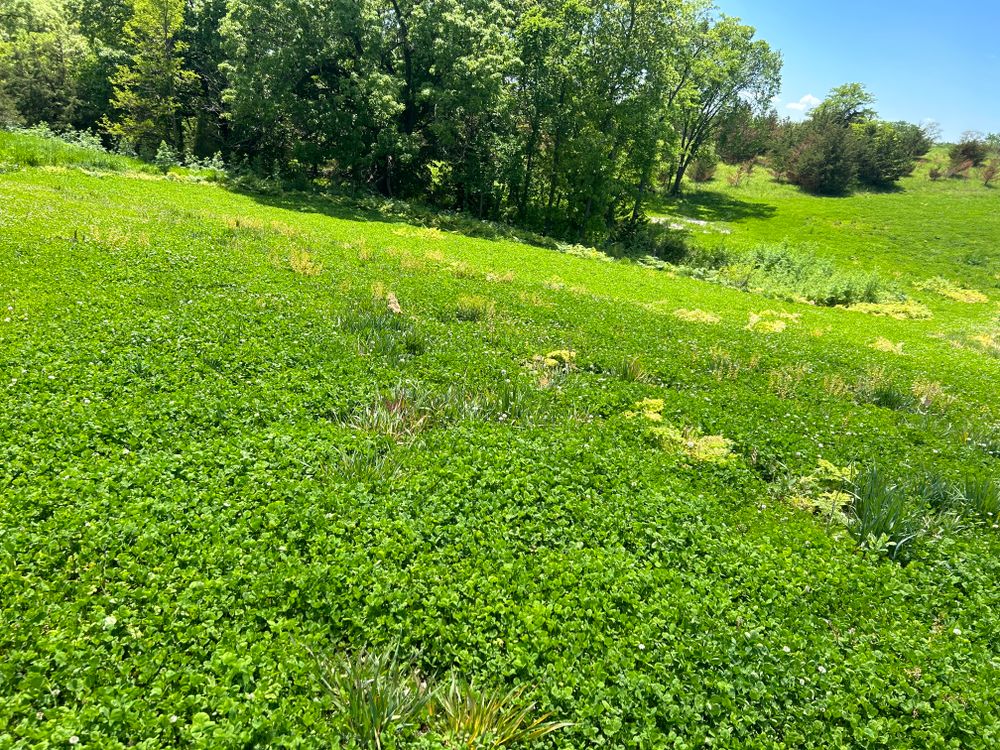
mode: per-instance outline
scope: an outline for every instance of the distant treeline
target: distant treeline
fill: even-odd
[[[930,141],[918,127],[878,123],[863,99],[861,109],[826,108],[830,122],[795,125],[779,121],[771,105],[780,82],[781,57],[737,19],[726,17],[701,0],[13,0],[0,0],[0,124],[98,131],[107,146],[148,159],[169,153],[190,161],[220,153],[228,164],[252,173],[374,191],[388,196],[418,199],[485,218],[510,221],[575,240],[628,236],[642,222],[644,204],[657,190],[678,191],[692,164],[717,157],[740,163],[771,153],[782,175],[818,192],[837,192],[856,179],[881,185],[903,175]],[[808,177],[810,161],[834,161],[843,150],[852,166],[834,177]]]

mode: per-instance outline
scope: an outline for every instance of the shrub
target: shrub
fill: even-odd
[[[885,554],[891,559],[904,560],[909,551],[911,544],[919,536],[920,526],[917,516],[911,508],[902,488],[890,482],[880,468],[873,465],[863,471],[848,485],[852,503],[848,506],[849,530],[861,548]]]
[[[684,237],[684,231],[672,228],[667,224],[655,222],[629,222],[620,223],[608,237],[608,244],[621,254],[635,256],[651,256],[667,262],[678,262],[688,250]]]
[[[744,164],[764,155],[778,125],[778,117],[773,111],[756,115],[749,104],[742,103],[721,119],[715,142],[715,151],[723,162],[730,165]]]
[[[974,167],[981,166],[989,154],[990,148],[981,134],[973,132],[966,132],[959,143],[952,146],[949,151],[950,163],[954,166],[968,162]]]
[[[934,146],[937,127],[933,124],[921,126],[905,122],[893,122],[892,126],[895,130],[900,141],[906,152],[911,158],[916,159],[926,155]]]
[[[948,168],[944,174],[949,178],[966,178],[971,169],[975,166],[973,160],[966,160],[956,163],[952,163]]]
[[[852,273],[839,270],[831,262],[817,258],[807,251],[794,252],[786,245],[761,245],[746,251],[731,251],[723,247],[707,248],[691,248],[679,269],[692,276],[737,288],[793,301],[806,301],[823,306],[841,306],[878,302],[888,294],[882,279],[875,273]]]
[[[804,137],[793,150],[788,166],[789,180],[809,192],[825,195],[838,195],[846,193],[856,174],[856,160],[854,155],[850,130],[837,124],[822,122],[809,123]]]
[[[882,279],[875,273],[852,273],[839,270],[830,262],[819,258],[807,251],[794,251],[788,245],[759,245],[747,251],[736,252],[718,248],[712,250],[692,252],[684,267],[705,269],[710,272],[692,274],[730,286],[791,300],[806,300],[818,305],[833,306],[878,302],[886,293]]]
[[[718,159],[714,153],[708,152],[697,155],[692,164],[690,173],[693,180],[698,183],[706,183],[712,180],[716,173],[718,165]]]
[[[857,179],[863,184],[874,187],[888,187],[903,177],[911,174],[916,164],[911,148],[902,138],[894,125],[882,122],[866,122],[853,125],[854,148],[857,161]]]
[[[981,175],[984,186],[990,187],[1000,174],[1000,160],[994,159],[983,167]]]
[[[154,165],[162,172],[167,173],[171,167],[179,166],[179,160],[176,151],[168,144],[164,141],[161,141],[153,160]]]
[[[933,181],[937,181],[944,177],[945,173],[941,167],[937,166],[932,166],[928,173],[929,179]]]
[[[745,162],[740,163],[736,171],[730,173],[727,178],[729,185],[733,187],[740,187],[746,179],[748,179],[753,173],[756,163],[753,159]]]

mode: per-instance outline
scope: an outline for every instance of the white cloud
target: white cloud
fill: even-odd
[[[821,103],[820,99],[811,94],[807,94],[799,100],[800,101],[788,103],[785,108],[798,112],[805,112],[812,109]]]

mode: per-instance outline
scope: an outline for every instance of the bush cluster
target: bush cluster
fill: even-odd
[[[813,112],[805,123],[786,122],[775,128],[770,155],[772,168],[781,177],[811,193],[827,195],[842,195],[856,185],[873,188],[887,188],[912,172],[919,158],[928,152],[934,143],[929,130],[904,122],[891,123],[879,120],[869,106],[873,101],[868,93],[856,83],[834,89],[829,98]]]

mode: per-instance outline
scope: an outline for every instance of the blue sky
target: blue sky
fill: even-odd
[[[876,108],[884,119],[920,122],[929,119],[940,123],[945,140],[955,140],[964,131],[1000,132],[1000,0],[866,0],[715,0],[722,13],[739,17],[757,28],[759,36],[784,53],[783,88],[777,108],[780,114],[800,118],[835,85],[856,81],[865,84],[877,99]]]

